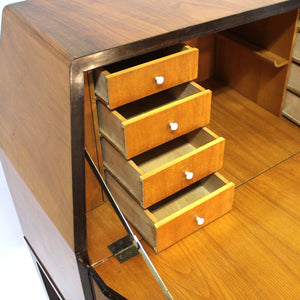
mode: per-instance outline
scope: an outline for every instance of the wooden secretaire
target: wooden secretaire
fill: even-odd
[[[240,187],[273,166],[300,151],[299,128],[280,118],[286,89],[298,19],[299,0],[279,1],[150,1],[28,1],[7,6],[3,12],[2,31],[0,51],[0,156],[25,237],[51,299],[164,299],[164,294],[139,255],[121,263],[110,246],[128,235],[113,201],[117,204],[134,230],[134,235],[144,246],[174,299],[197,299],[209,297],[202,286],[209,285],[211,298],[250,298],[256,295],[247,280],[252,276],[262,276],[265,287],[282,278],[294,279],[294,273],[283,269],[272,279],[257,269],[244,267],[240,262],[231,261],[213,250],[215,236],[228,241],[224,248],[228,247],[234,232],[228,221],[233,206],[235,187]],[[249,217],[241,208],[232,213],[242,224]],[[240,283],[232,269],[247,273],[247,279]],[[236,285],[231,294],[218,287],[221,279],[223,286]],[[275,151],[278,137],[289,149]],[[215,227],[215,235],[205,236],[206,225]],[[256,250],[257,257],[268,257],[268,251]],[[261,298],[268,298],[269,293],[261,288]],[[214,265],[205,266],[210,257],[214,257]],[[285,293],[278,288],[278,295],[284,297]],[[290,297],[298,293],[291,288]],[[264,240],[263,234],[254,238]],[[201,255],[196,255],[201,244]]]

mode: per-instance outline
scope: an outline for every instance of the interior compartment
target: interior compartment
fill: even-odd
[[[161,92],[157,94],[148,96],[142,99],[128,104],[115,109],[120,115],[126,119],[130,119],[135,117],[166,105],[196,94],[200,92],[206,90],[198,85],[198,87],[190,83],[185,83],[180,85]]]
[[[223,162],[224,148],[225,142],[224,138],[218,136],[208,129],[204,127],[183,136],[148,151],[127,161],[121,153],[116,149],[104,138],[101,139],[103,159],[105,168],[117,177],[122,184],[144,208],[148,207],[203,178],[221,169]]]
[[[219,177],[215,174],[213,174],[197,182],[181,191],[180,191],[175,194],[152,206],[148,209],[155,218],[160,221],[166,218],[191,204],[200,199],[226,185],[226,182]]]
[[[272,113],[276,115],[281,115],[282,106],[285,93],[288,71],[288,64],[291,59],[295,30],[295,12],[287,13],[234,28],[227,31],[208,36],[201,37],[187,42],[190,45],[199,49],[199,74],[197,82],[206,87],[204,81],[210,79],[218,80],[233,88],[240,93]]]
[[[234,191],[234,184],[229,182],[218,173],[213,174],[187,188],[186,188],[151,207],[145,210],[138,205],[134,200],[133,202],[131,196],[118,181],[117,179],[108,172],[105,172],[105,177],[108,185],[119,206],[129,220],[142,235],[145,240],[153,247],[157,253],[172,245],[178,241],[224,214],[232,208],[232,204]],[[199,224],[196,217],[203,218],[203,223]]]
[[[210,142],[218,138],[214,133],[206,128],[200,128],[188,134],[171,141],[160,146],[150,150],[132,159],[133,162],[140,168],[143,173],[149,172],[164,165],[169,163],[195,150],[200,147],[205,145]]]
[[[186,50],[187,48],[184,44],[179,44],[174,46],[165,48],[142,55],[132,58],[115,63],[105,66],[104,68],[111,73],[115,73],[132,67],[158,59],[178,52]]]

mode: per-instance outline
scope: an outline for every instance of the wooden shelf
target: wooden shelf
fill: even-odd
[[[272,65],[276,68],[280,68],[284,66],[288,65],[288,59],[286,59],[272,52],[267,49],[263,49],[238,37],[238,36],[232,34],[228,32],[224,32],[220,34],[217,35],[220,37],[224,39],[226,39],[232,42],[240,45],[245,48],[246,48],[254,54],[266,62]]]

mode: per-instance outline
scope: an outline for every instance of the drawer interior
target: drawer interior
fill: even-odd
[[[218,138],[214,133],[207,129],[208,128],[203,127],[183,136],[162,145],[144,153],[132,159],[137,166],[145,173],[149,172],[155,169],[187,154],[194,150],[211,142]]]
[[[142,55],[115,63],[105,66],[106,70],[111,73],[115,73],[135,66],[138,65],[157,59],[188,49],[189,47],[185,45],[180,44],[170,47],[169,47],[155,51]]]
[[[186,188],[148,208],[149,212],[159,221],[160,221],[166,218],[191,204],[200,199],[226,185],[227,183],[222,180],[218,175],[218,173],[211,175],[196,183]],[[202,200],[205,201],[205,199]]]
[[[138,101],[136,101],[120,107],[115,110],[120,114],[126,119],[132,118],[144,113],[145,113],[163,106],[187,97],[192,96],[200,92],[206,90],[202,87],[194,83],[185,83],[180,85],[150,96],[144,98]]]

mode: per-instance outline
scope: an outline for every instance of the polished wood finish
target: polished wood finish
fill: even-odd
[[[210,174],[217,171],[222,167],[223,161],[224,146],[225,142],[223,138],[217,136],[206,128],[202,128],[176,139],[149,151],[134,158],[128,162],[114,147],[104,139],[102,139],[103,158],[105,168],[116,176],[119,180],[140,203],[145,208],[155,203]],[[189,179],[186,178],[185,172],[193,172],[193,177]]]
[[[77,268],[77,259],[73,249],[59,231],[38,201],[33,193],[28,187],[8,158],[0,147],[0,158],[11,193],[23,233],[26,237],[26,242],[31,245],[39,259],[47,268],[47,272],[54,281],[57,288],[67,299],[84,299],[84,293],[79,272]],[[12,256],[17,255],[13,251]],[[59,268],[56,266],[59,261]]]
[[[166,142],[208,124],[210,120],[211,91],[204,89],[193,81],[192,83],[180,85],[164,92],[158,93],[140,100],[124,106],[111,112],[106,106],[99,101],[98,104],[98,112],[101,135],[110,140],[119,151],[128,159],[129,159]],[[170,127],[170,122],[176,122],[179,128],[173,131]],[[185,118],[188,114],[189,118]]]
[[[86,215],[95,211],[86,212],[87,204],[97,210],[108,202],[97,206],[85,199],[85,163],[84,156],[85,140],[84,103],[85,72],[146,53],[172,46],[184,41],[297,9],[300,0],[292,0],[232,1],[156,1],[149,2],[142,1],[98,0],[87,3],[77,0],[71,2],[64,0],[31,0],[7,6],[3,12],[2,32],[0,50],[0,69],[1,73],[0,90],[1,98],[0,121],[0,144],[4,154],[0,157],[14,166],[15,170],[9,177],[9,184],[17,207],[23,206],[27,210],[17,209],[20,215],[24,213],[24,233],[37,252],[46,268],[51,270],[54,281],[58,280],[60,289],[66,298],[74,299],[88,297],[90,287],[86,272],[80,271],[82,290],[78,278],[76,260],[80,261],[86,270],[90,264],[86,245],[87,237]],[[278,161],[294,151],[297,146],[294,129],[283,124],[287,138],[280,134],[279,140],[284,143],[283,150],[273,141],[273,148],[262,170],[270,166],[271,162]],[[227,264],[222,268],[215,268],[215,274],[207,273],[206,282],[212,283],[211,275],[220,274],[215,282],[224,277],[232,279],[230,289],[224,286],[225,294],[230,296],[232,291],[248,289],[247,280],[241,281],[239,273],[232,266],[234,277],[227,276]],[[167,264],[174,266],[174,257],[181,259],[175,265],[179,273],[186,273],[185,261],[192,257],[195,262],[203,253],[197,252],[197,256],[189,255],[191,250],[182,246],[189,237],[182,242],[168,249],[173,249],[172,262]],[[148,295],[161,294],[157,285],[151,285],[151,290],[143,287],[136,288],[136,281],[132,281],[125,287],[134,288],[130,293],[137,294],[146,290]],[[194,296],[199,286],[199,276],[193,280],[198,272],[193,272],[191,277],[187,276],[179,283],[192,288]],[[257,163],[248,174],[242,167],[242,175],[231,176],[241,178],[246,173],[251,176],[261,169]],[[211,247],[215,246],[215,241],[199,239],[191,241],[198,246],[210,242]],[[280,132],[281,121],[268,127],[269,117],[267,117],[266,127]],[[149,274],[143,264],[139,270],[131,269],[136,275]],[[210,261],[214,264],[216,260],[228,260],[218,252]],[[186,289],[176,287],[181,298],[187,298]],[[211,74],[211,65],[205,64],[203,74]],[[106,262],[99,264],[99,270],[113,260],[106,257]],[[158,261],[161,257],[163,265],[166,261],[163,255],[152,256]],[[70,276],[60,270],[70,267]],[[213,294],[219,296],[222,290],[218,288]],[[92,100],[90,117],[95,112]],[[250,273],[249,280],[251,286],[255,286]],[[178,282],[178,272],[174,276],[174,282]],[[119,280],[118,284],[123,290],[123,281]],[[257,151],[258,162],[263,160]],[[203,262],[204,269],[212,269]],[[205,46],[210,47],[213,37]],[[147,283],[155,281],[151,276]],[[181,251],[186,254],[180,257]],[[161,277],[166,278],[164,271]],[[25,189],[28,193],[21,194]],[[295,286],[292,277],[290,281]],[[140,257],[134,259],[139,262]]]
[[[100,137],[98,127],[99,129],[97,114],[95,95],[93,87],[93,83],[92,72],[88,73],[85,73],[84,100],[84,110],[85,147],[99,170],[103,173],[102,154],[100,144]],[[102,191],[101,186],[99,183],[87,161],[85,159],[85,190],[86,208],[86,212],[96,207],[102,203],[103,199]]]
[[[39,203],[73,250],[74,248],[73,213],[72,180],[70,110],[69,101],[70,97],[69,68],[67,61],[53,49],[47,47],[46,41],[41,41],[37,36],[32,34],[8,8],[3,15],[0,55],[0,68],[1,74],[5,74],[5,80],[0,80],[1,99],[0,120],[0,139],[1,147]]]
[[[162,51],[162,57],[152,59],[158,55],[146,55],[141,58],[142,64],[136,64],[139,59],[134,59],[133,64],[129,61],[121,62],[117,63],[117,67],[113,66],[94,70],[95,84],[95,91],[97,96],[106,101],[110,109],[118,107],[144,97],[167,89],[180,84],[197,78],[198,70],[198,49],[187,46],[183,46],[180,50],[175,46],[174,53],[164,56],[166,50]],[[162,84],[158,84],[155,80],[156,76],[161,76],[165,79]]]
[[[55,0],[50,2],[44,1],[33,1],[23,2],[9,6],[6,10],[12,10],[17,14],[33,29],[38,28],[48,42],[50,46],[59,51],[66,57],[81,57],[105,50],[107,54],[114,53],[110,60],[119,61],[118,56],[128,55],[129,48],[131,57],[139,54],[149,52],[150,47],[158,49],[154,44],[149,45],[151,38],[160,44],[159,48],[165,47],[172,39],[173,44],[201,35],[222,30],[299,8],[299,0],[284,1],[280,0],[265,0],[254,2],[250,0],[241,1],[208,1],[204,0],[189,2],[160,1],[155,0],[150,3],[143,2],[115,0],[111,1],[98,0],[85,5],[79,0],[73,1],[71,6],[68,0]]]
[[[199,49],[199,55],[198,62],[199,60],[198,69],[198,75],[197,80],[201,82],[210,78],[213,77],[214,65],[214,57],[215,39],[215,35],[213,34],[209,34],[211,35],[207,35],[190,40],[184,42],[187,44],[191,46],[191,47],[195,47]]]
[[[217,173],[167,198],[144,211],[108,172],[106,178],[109,187],[118,204],[126,216],[138,230],[146,241],[150,244],[157,253],[167,248],[193,232],[208,224],[229,211],[232,207],[234,188],[234,184],[226,181],[220,176]],[[202,224],[197,224],[197,217],[204,220]]]
[[[234,201],[233,210],[224,216],[172,246],[156,255],[146,243],[142,243],[171,293],[174,299],[202,299],[241,298],[246,299],[261,298],[266,299],[297,298],[299,294],[299,252],[300,243],[299,236],[299,208],[300,152],[299,146],[295,152],[272,166],[251,180],[237,187]],[[157,299],[164,299],[163,294],[153,279],[141,257],[137,257],[123,264],[119,264],[115,258],[110,258],[97,266],[96,270],[110,286],[114,287],[127,298],[147,299],[149,297]],[[281,123],[285,128],[286,124],[284,119],[273,119],[274,125]],[[299,137],[300,129],[296,125],[290,124],[294,131]],[[139,278],[138,289],[135,281],[135,277]],[[251,132],[251,123],[246,123]],[[269,142],[260,140],[261,145]],[[257,156],[261,153],[259,146]],[[229,143],[229,150],[233,144]],[[270,127],[270,132],[275,134]],[[106,235],[103,229],[102,234]]]
[[[231,30],[231,34],[218,35],[216,40],[215,63],[215,76],[222,80],[235,89],[252,100],[276,115],[280,115],[283,103],[288,73],[288,63],[291,59],[293,39],[295,32],[295,20],[297,16],[297,12],[292,12],[247,25]],[[251,44],[255,42],[255,45]]]
[[[208,127],[212,129],[217,134],[222,136],[226,139],[226,143],[223,168],[222,173],[227,179],[239,185],[253,178],[267,169],[288,158],[300,150],[299,129],[290,122],[284,118],[279,118],[259,107],[253,102],[232,89],[216,82],[207,82],[204,86],[213,90],[212,111],[211,123]]]

